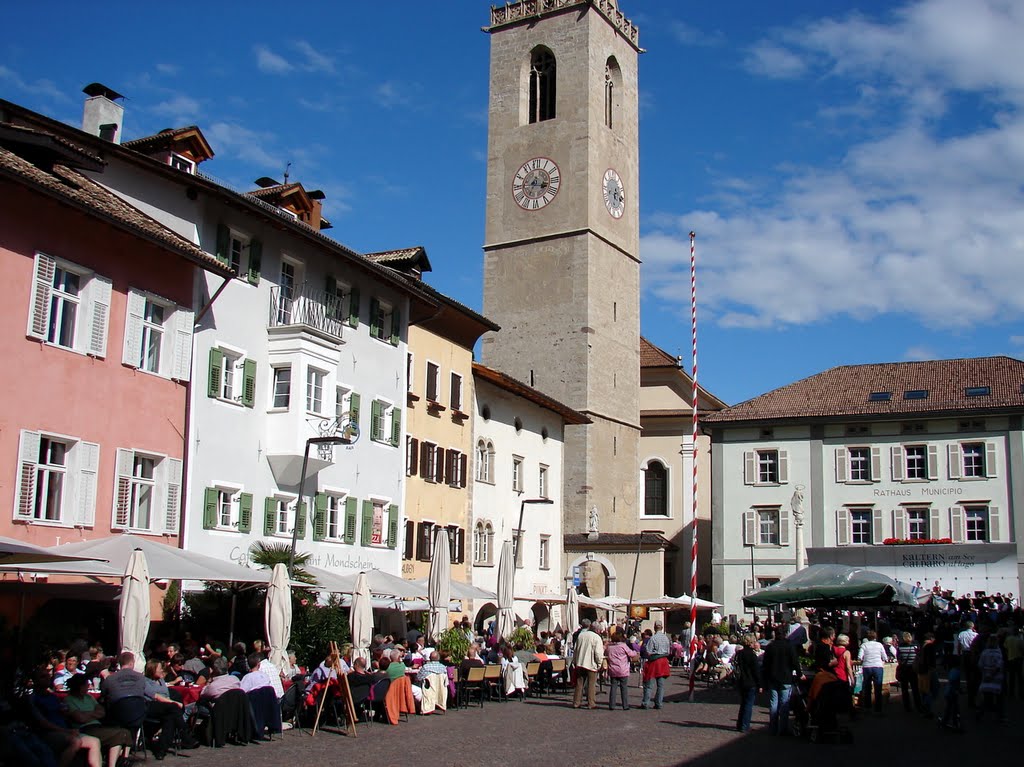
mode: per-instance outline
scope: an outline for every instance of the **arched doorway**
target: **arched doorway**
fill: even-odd
[[[488,601],[478,610],[474,619],[474,627],[478,635],[484,634],[487,622],[495,616],[497,612],[496,605]]]
[[[545,631],[550,631],[552,627],[550,612],[548,606],[540,602],[536,602],[531,608],[533,620],[533,627],[535,634],[539,636],[540,632]]]

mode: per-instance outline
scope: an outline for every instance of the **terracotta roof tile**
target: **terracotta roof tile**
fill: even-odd
[[[226,276],[233,273],[212,256],[148,216],[102,186],[76,171],[61,165],[55,165],[48,171],[34,165],[8,149],[0,147],[0,175],[6,176],[57,199],[74,205],[121,228],[173,251],[199,264],[208,270]]]
[[[705,417],[706,422],[731,422],[842,417],[898,416],[1024,409],[1024,362],[1007,356],[839,366]],[[989,394],[967,397],[967,387],[989,387]],[[906,392],[928,392],[923,398],[906,398]],[[891,398],[871,400],[872,393],[891,393]]]
[[[679,367],[679,360],[641,336],[640,341],[640,363],[641,367]]]
[[[587,533],[568,533],[563,536],[564,545],[567,549],[571,548],[576,549],[580,548],[591,549],[606,547],[614,548],[625,547],[633,549],[642,544],[649,546],[661,546],[668,550],[678,550],[677,546],[660,534],[646,533],[599,533],[597,539],[592,541]]]
[[[562,416],[565,422],[569,424],[588,424],[592,421],[585,415],[565,405],[535,389],[501,372],[478,363],[474,362],[472,366],[474,375],[512,393],[525,398]]]

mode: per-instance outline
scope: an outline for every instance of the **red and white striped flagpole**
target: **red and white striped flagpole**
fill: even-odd
[[[690,613],[691,634],[689,652],[691,662],[689,680],[689,699],[693,700],[695,683],[694,660],[697,644],[697,609],[696,605],[698,544],[698,522],[697,518],[698,504],[698,376],[696,278],[695,232],[691,231],[689,235],[690,239],[691,312],[692,348],[692,514],[691,533],[692,537],[690,594],[692,601]]]

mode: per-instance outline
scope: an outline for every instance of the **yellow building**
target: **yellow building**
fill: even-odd
[[[465,306],[441,294],[421,281],[421,273],[431,269],[424,247],[367,254],[369,258],[416,280],[441,306],[432,318],[409,327],[407,368],[406,443],[405,521],[402,574],[409,579],[428,577],[435,530],[447,529],[452,550],[452,580],[470,582],[466,559],[466,533],[471,520],[472,476],[470,458],[473,452],[473,347],[484,332],[499,330],[497,325]]]

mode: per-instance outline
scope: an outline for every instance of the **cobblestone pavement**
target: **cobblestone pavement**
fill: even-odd
[[[535,767],[581,762],[593,767],[636,765],[647,767],[788,764],[793,757],[808,765],[821,758],[831,767],[864,767],[865,760],[886,762],[903,758],[906,765],[974,763],[976,759],[1016,759],[1024,745],[1024,704],[1015,701],[1009,708],[1010,725],[999,724],[993,716],[979,723],[965,715],[965,734],[939,731],[934,721],[904,712],[897,693],[893,695],[882,715],[863,715],[851,725],[855,738],[853,744],[815,744],[803,739],[771,737],[767,733],[767,709],[761,704],[755,710],[752,732],[744,735],[734,731],[737,703],[735,691],[698,689],[695,702],[688,702],[686,678],[673,676],[663,710],[608,711],[605,704],[595,710],[573,710],[566,695],[497,703],[425,717],[414,716],[394,727],[384,724],[360,725],[355,739],[328,728],[311,737],[308,731],[289,731],[274,742],[191,751],[187,762],[168,755],[165,765],[188,767],[271,767],[295,767],[330,763],[379,767],[469,767],[475,765],[528,765]],[[639,705],[641,692],[635,685],[630,688],[631,704]]]

